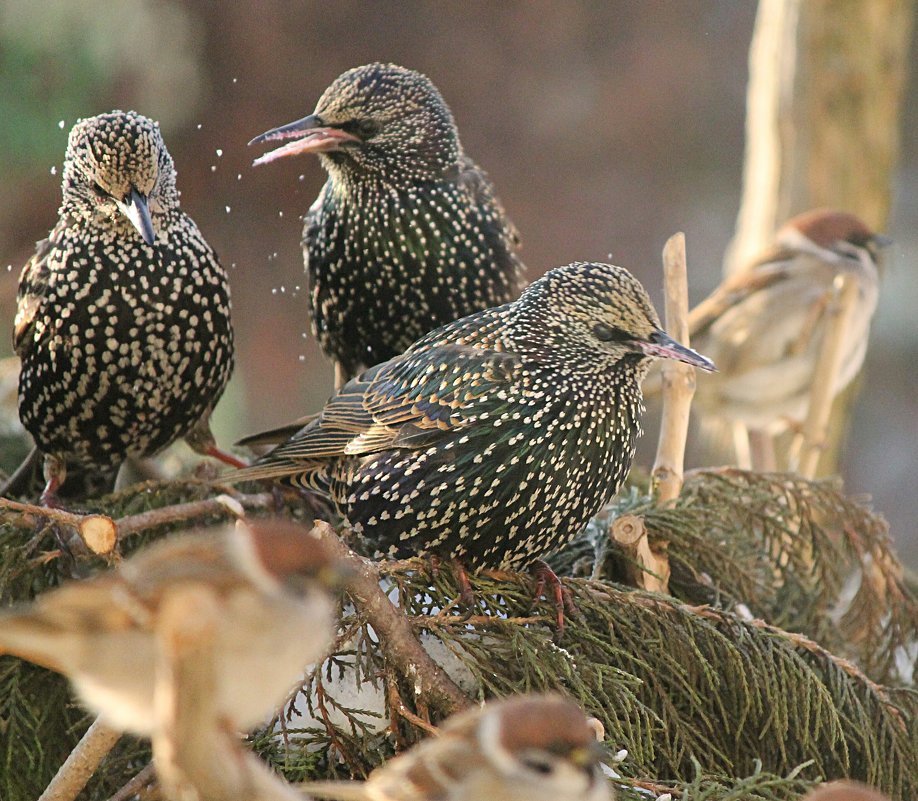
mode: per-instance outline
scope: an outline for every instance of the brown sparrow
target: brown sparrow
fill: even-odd
[[[891,801],[888,797],[876,790],[858,782],[843,780],[826,783],[816,788],[806,795],[802,801]]]
[[[365,782],[311,782],[300,787],[311,795],[343,801],[570,801],[610,801],[613,793],[598,764],[603,751],[597,740],[596,726],[575,703],[559,695],[524,695],[487,703],[484,707],[462,712],[445,721],[439,735],[424,741],[374,771]]]
[[[30,604],[0,614],[0,654],[13,654],[69,676],[82,701],[115,728],[149,737],[155,730],[154,697],[157,615],[175,592],[202,586],[220,609],[215,635],[217,707],[229,726],[248,730],[267,718],[302,676],[305,667],[322,656],[334,634],[337,603],[328,589],[343,575],[325,545],[300,526],[284,521],[264,521],[206,533],[184,535],[156,543],[130,558],[115,570],[49,591]]]
[[[834,279],[843,272],[855,278],[859,295],[842,348],[842,365],[833,394],[842,391],[859,372],[866,352],[870,323],[878,298],[878,250],[890,240],[871,231],[862,220],[849,213],[818,208],[792,218],[778,231],[774,249],[745,271],[730,278],[689,313],[691,345],[707,354],[717,365],[719,372],[697,377],[696,401],[705,418],[741,424],[748,430],[774,435],[801,424],[806,417],[814,370],[820,354]]]

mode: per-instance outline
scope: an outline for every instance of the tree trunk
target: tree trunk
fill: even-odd
[[[857,213],[875,230],[883,231],[888,221],[892,190],[892,178],[899,154],[900,122],[914,12],[913,0],[761,0],[750,52],[750,73],[747,101],[746,147],[743,194],[736,234],[726,256],[724,274],[740,271],[768,246],[776,229],[789,217],[813,207],[830,206]]]

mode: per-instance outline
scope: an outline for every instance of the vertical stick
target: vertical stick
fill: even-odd
[[[857,282],[847,275],[843,274],[836,277],[833,288],[833,298],[827,310],[828,319],[819,359],[814,372],[809,407],[802,430],[793,443],[789,460],[795,461],[796,454],[800,452],[799,473],[810,480],[815,477],[820,457],[825,447],[835,388],[842,366],[843,344],[850,322],[858,291]],[[793,470],[795,465],[791,462],[790,466]]]
[[[695,369],[689,365],[671,360],[665,360],[662,367],[663,405],[660,436],[652,476],[658,500],[661,504],[676,499],[682,487],[684,467],[684,454],[687,438],[691,403],[695,390]],[[663,251],[665,290],[665,317],[667,334],[682,344],[689,346],[687,270],[684,233],[679,232],[667,241]]]

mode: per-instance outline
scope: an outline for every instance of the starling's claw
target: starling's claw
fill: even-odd
[[[547,563],[542,560],[534,560],[531,566],[531,571],[536,580],[534,598],[540,598],[545,592],[546,588],[550,587],[556,609],[556,619],[558,635],[564,634],[565,622],[564,614],[566,610],[572,616],[580,613],[574,602],[571,592],[562,583],[560,579]]]

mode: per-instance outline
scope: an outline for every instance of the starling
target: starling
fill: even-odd
[[[298,485],[328,493],[351,527],[381,553],[401,558],[418,555],[455,559],[468,568],[512,568],[542,558],[570,541],[616,492],[630,468],[643,409],[640,383],[653,356],[673,358],[710,370],[709,360],[671,340],[662,330],[650,300],[639,282],[623,268],[602,264],[576,263],[553,270],[527,288],[517,301],[474,314],[429,333],[401,355],[368,370],[341,389],[313,421],[246,470],[230,473],[231,480],[283,477]]]
[[[305,217],[303,246],[309,290],[308,301],[315,334],[325,354],[335,362],[336,388],[364,368],[393,358],[433,328],[518,297],[524,268],[516,254],[520,239],[496,197],[487,175],[464,154],[450,109],[426,75],[395,65],[375,63],[344,72],[322,95],[312,115],[262,134],[250,143],[296,138],[256,160],[255,165],[301,153],[317,153],[330,178]]]
[[[842,347],[842,367],[834,393],[840,393],[859,372],[866,354],[870,322],[878,301],[878,249],[890,240],[870,230],[864,222],[850,213],[818,208],[792,218],[777,233],[774,248],[741,273],[731,277],[690,313],[690,340],[715,360],[720,371],[697,382],[696,403],[707,419],[726,420],[747,430],[773,436],[802,423],[806,417],[815,367],[821,351],[834,279],[843,273],[854,277],[860,290]],[[738,440],[742,452],[747,448]]]
[[[227,276],[193,221],[180,208],[173,163],[156,123],[136,113],[116,111],[77,122],[70,132],[64,166],[59,221],[21,273],[13,344],[23,363],[19,383],[19,415],[44,457],[45,500],[51,500],[70,469],[100,476],[103,484],[111,485],[121,463],[129,456],[148,457],[183,436],[196,450],[217,454],[207,421],[232,372],[234,351]]]

